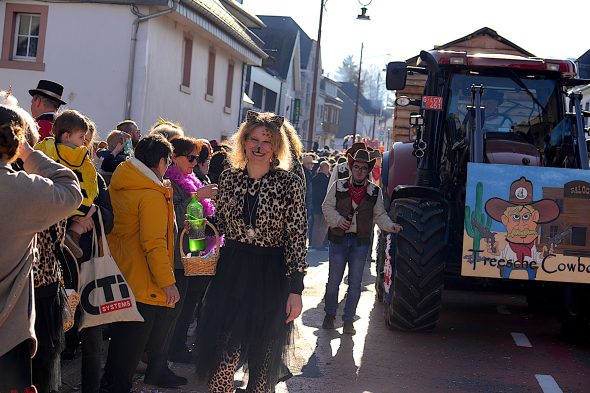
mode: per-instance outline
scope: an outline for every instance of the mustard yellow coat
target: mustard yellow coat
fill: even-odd
[[[166,187],[147,166],[134,157],[119,165],[113,174],[109,189],[114,215],[114,228],[108,236],[108,242],[111,253],[132,290],[138,302],[158,306],[175,307],[166,303],[166,295],[162,288],[175,284],[174,271],[174,241],[175,219],[171,187]]]

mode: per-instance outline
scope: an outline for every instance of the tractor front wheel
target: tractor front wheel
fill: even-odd
[[[447,223],[445,210],[441,202],[429,200],[412,198],[401,198],[394,201],[394,220],[404,228],[396,237],[395,255],[392,267],[391,301],[386,305],[385,318],[386,325],[393,329],[408,331],[424,331],[433,329],[438,321],[442,301],[443,279],[446,254],[446,247],[445,230]]]

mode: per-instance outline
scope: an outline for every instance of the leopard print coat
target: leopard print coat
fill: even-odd
[[[285,253],[287,269],[287,276],[291,276],[294,272],[304,273],[307,267],[306,254],[306,241],[307,221],[304,200],[305,187],[301,179],[292,173],[282,170],[272,170],[255,183],[250,182],[251,186],[259,189],[259,197],[256,218],[256,238],[250,241],[246,234],[246,225],[242,217],[242,211],[244,204],[244,199],[248,190],[249,178],[245,170],[232,168],[224,171],[220,176],[217,203],[217,212],[219,228],[229,239],[244,243],[250,243],[262,247],[285,247]]]
[[[34,261],[33,268],[34,286],[37,288],[62,281],[62,271],[61,264],[56,254],[56,248],[60,247],[62,240],[65,235],[67,220],[64,219],[41,232],[37,233],[37,246],[39,253],[39,258]]]

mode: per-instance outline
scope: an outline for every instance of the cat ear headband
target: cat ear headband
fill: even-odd
[[[271,117],[268,121],[266,119],[262,120],[259,120],[259,115],[260,117],[261,113],[254,111],[249,110],[247,113],[246,120],[249,123],[254,123],[258,122],[261,124],[268,124],[269,122],[274,125],[278,128],[282,127],[284,121],[284,117],[279,115],[275,115]]]

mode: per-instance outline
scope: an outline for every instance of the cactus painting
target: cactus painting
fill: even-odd
[[[480,228],[485,228],[488,232],[492,224],[492,219],[483,209],[483,186],[482,182],[478,182],[476,186],[476,202],[474,210],[472,212],[470,207],[466,205],[465,208],[464,226],[467,233],[473,240],[473,244],[471,249],[473,260],[472,258],[473,268],[475,269],[479,254],[481,252],[480,245],[481,239],[485,237]]]

